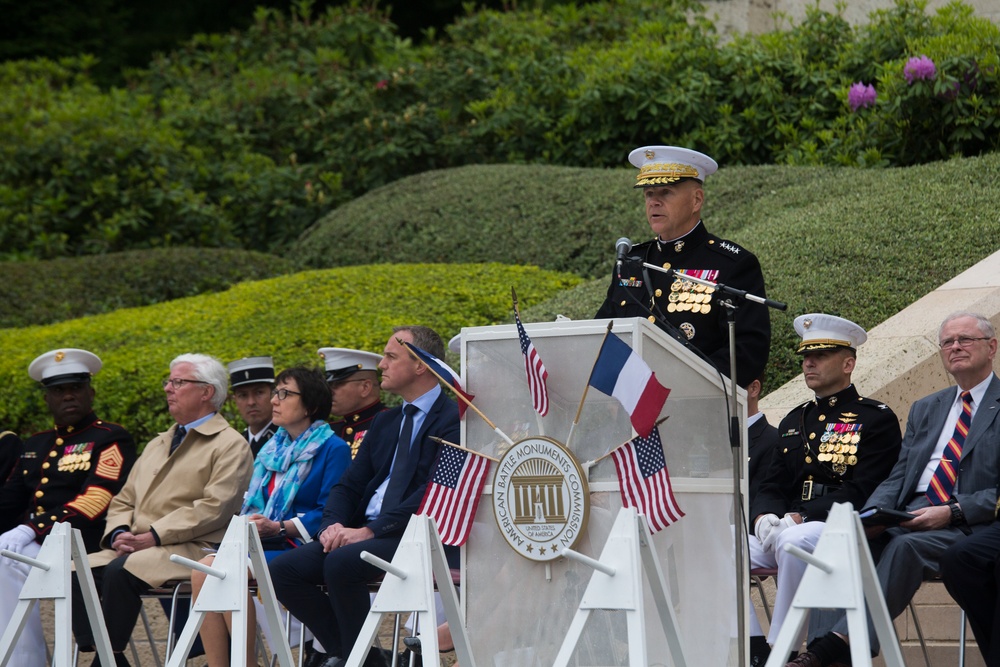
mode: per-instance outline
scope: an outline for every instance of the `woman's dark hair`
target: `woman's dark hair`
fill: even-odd
[[[311,422],[327,419],[332,408],[332,394],[324,375],[320,370],[303,366],[298,366],[283,370],[275,379],[275,386],[290,379],[296,381],[301,401],[309,416]]]

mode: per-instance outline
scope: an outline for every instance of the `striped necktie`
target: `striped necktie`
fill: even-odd
[[[934,474],[928,487],[926,494],[931,504],[936,505],[947,503],[951,497],[957,478],[957,470],[961,457],[962,449],[970,427],[972,414],[972,398],[970,392],[966,391],[961,393],[962,402],[961,411],[958,418],[953,435],[945,447],[938,467]]]

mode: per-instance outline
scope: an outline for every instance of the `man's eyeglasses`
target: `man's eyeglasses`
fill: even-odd
[[[270,394],[273,399],[276,395],[279,401],[283,401],[290,395],[301,395],[301,392],[294,391],[283,388],[278,389],[272,389]]]
[[[210,384],[208,382],[190,379],[174,378],[170,378],[163,380],[162,385],[164,389],[169,385],[170,385],[176,390],[189,383],[196,384]]]
[[[989,340],[991,337],[976,337],[960,336],[955,338],[951,338],[940,341],[939,345],[941,349],[947,349],[952,347],[956,343],[963,348],[967,348],[971,346],[974,341]]]

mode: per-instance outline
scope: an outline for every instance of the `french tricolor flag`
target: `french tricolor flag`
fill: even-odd
[[[629,413],[632,426],[641,438],[645,438],[649,436],[670,391],[659,383],[649,366],[623,341],[610,331],[605,339],[589,380],[589,385],[617,399]]]

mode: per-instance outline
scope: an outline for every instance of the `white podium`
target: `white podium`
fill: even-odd
[[[662,384],[672,390],[661,414],[671,417],[659,427],[674,493],[685,516],[652,537],[683,641],[688,665],[737,665],[738,644],[747,634],[736,627],[737,599],[733,536],[733,455],[729,444],[726,387],[716,370],[643,318],[615,320],[614,331],[646,361]],[[547,667],[554,664],[594,571],[562,557],[544,562],[529,559],[510,546],[495,517],[491,471],[469,540],[463,548],[461,600],[473,651],[481,665]],[[467,388],[475,397],[475,404],[515,442],[540,436],[565,443],[608,324],[606,319],[528,324],[524,325],[548,370],[549,414],[542,419],[533,411],[515,325],[465,328],[462,337],[462,369]],[[568,448],[580,463],[597,459],[634,435],[626,412],[617,400],[591,388]],[[606,458],[589,469],[589,515],[573,550],[596,559],[601,556],[622,503],[613,460]],[[591,611],[567,665],[628,665],[628,630],[624,614],[599,609]],[[481,420],[469,412],[463,422],[463,446],[499,458],[510,448]],[[674,665],[670,649],[657,620],[644,636],[650,665]],[[642,601],[645,619],[659,619],[656,602],[647,581]],[[745,423],[745,392],[739,390],[739,415]]]

